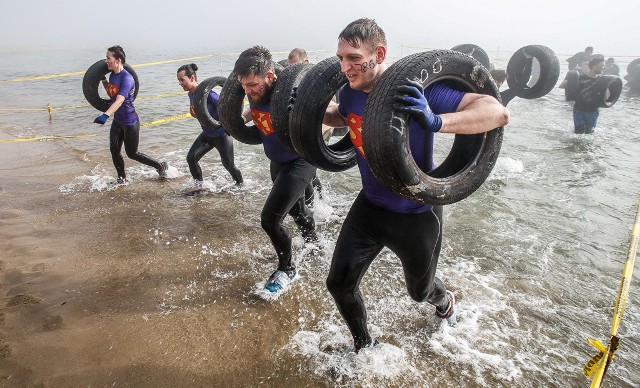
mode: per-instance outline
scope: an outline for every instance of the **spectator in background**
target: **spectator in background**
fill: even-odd
[[[618,76],[620,75],[620,71],[619,66],[615,63],[615,59],[610,57],[606,60],[604,70],[603,68],[602,74],[605,75],[613,75]]]
[[[501,86],[505,81],[506,81],[507,77],[506,71],[502,69],[495,69],[490,71],[491,74],[494,79],[495,82],[498,87],[499,90]]]
[[[593,47],[590,46],[585,48],[584,52],[579,52],[575,54],[571,57],[566,59],[568,63],[568,70],[579,70],[580,72],[580,67],[583,63],[588,62],[594,50]]]
[[[294,48],[289,54],[287,60],[287,64],[290,65],[301,62],[304,63],[309,63],[308,56],[306,52],[303,48]]]

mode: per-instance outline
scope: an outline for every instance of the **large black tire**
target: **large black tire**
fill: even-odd
[[[508,76],[507,81],[509,88],[514,90],[519,98],[532,99],[542,97],[551,91],[557,83],[560,72],[560,66],[559,61],[553,50],[545,46],[539,45],[530,45],[517,50],[510,59],[507,66],[507,72]],[[532,76],[532,60],[538,60],[539,68],[539,76],[537,82],[533,85],[529,86],[528,84]]]
[[[500,101],[500,95],[488,69],[471,57],[454,51],[440,50],[410,55],[396,62],[386,70],[370,94],[365,106],[363,126],[363,146],[370,167],[375,176],[389,189],[406,198],[423,203],[436,205],[453,203],[462,200],[474,192],[487,178],[496,162],[500,149],[503,136],[503,127],[496,128],[485,133],[470,135],[456,135],[450,152],[441,165],[427,174],[418,167],[411,153],[407,123],[408,114],[394,110],[395,89],[407,79],[416,79],[426,86],[436,82],[443,81],[458,90],[491,95]]]
[[[300,81],[290,115],[289,122],[290,137],[296,151],[307,161],[319,168],[328,171],[337,172],[347,170],[356,164],[355,150],[348,133],[341,139],[335,143],[330,145],[325,142],[322,136],[322,122],[326,108],[333,97],[340,88],[347,83],[347,78],[340,70],[340,63],[337,57],[330,57],[314,65]]]
[[[207,103],[208,97],[213,88],[220,86],[223,87],[226,81],[226,77],[216,76],[214,77],[208,78],[201,82],[199,84],[193,96],[193,106],[196,117],[202,126],[206,128],[217,128],[221,126],[220,122],[209,114]]]
[[[578,79],[581,74],[576,70],[571,70],[567,72],[566,77],[567,83],[565,87],[565,101],[575,101],[579,91],[579,83]]]
[[[93,107],[102,112],[105,112],[111,106],[111,100],[101,98],[99,94],[99,88],[103,86],[101,80],[110,72],[103,58],[90,66],[83,76],[82,87],[83,93],[85,98]],[[135,84],[134,97],[134,101],[137,96],[139,89],[139,82],[137,74],[133,68],[125,62],[124,69],[131,74],[134,79]]]
[[[274,90],[271,97],[271,120],[275,131],[281,143],[292,151],[296,151],[291,140],[290,134],[289,121],[290,110],[289,109],[291,102],[290,100],[293,89],[298,86],[303,77],[314,65],[306,63],[297,63],[285,68],[277,79]]]
[[[627,67],[627,74],[633,75],[636,76],[640,76],[640,58],[636,58],[629,63]]]
[[[599,106],[604,108],[608,108],[614,105],[617,101],[622,91],[622,81],[620,77],[612,75],[602,75],[597,82],[597,88],[603,98]],[[609,89],[610,95],[608,99],[604,98],[607,87]]]
[[[461,44],[453,47],[451,50],[463,53],[471,56],[480,62],[485,68],[490,69],[490,65],[491,66],[489,57],[485,50],[478,46],[474,44]]]
[[[247,144],[261,144],[262,140],[255,125],[246,126],[242,118],[245,94],[241,84],[237,79],[236,73],[232,72],[229,76],[220,94],[218,109],[220,123],[233,138],[238,141]]]

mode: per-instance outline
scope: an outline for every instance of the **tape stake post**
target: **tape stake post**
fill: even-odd
[[[616,352],[620,345],[621,339],[617,334],[627,301],[636,257],[640,238],[640,200],[637,205],[636,216],[630,240],[627,258],[623,268],[621,280],[617,296],[613,314],[609,346],[605,348],[599,341],[589,339],[590,344],[597,348],[599,353],[590,359],[584,367],[584,372],[587,377],[594,376],[590,388],[599,388],[603,378]]]

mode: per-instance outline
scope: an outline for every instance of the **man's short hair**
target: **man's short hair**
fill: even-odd
[[[302,48],[295,48],[289,53],[288,58],[289,60],[293,60],[297,57],[300,62],[308,61],[308,55],[306,51]]]
[[[598,56],[596,56],[591,59],[590,59],[588,63],[588,67],[591,69],[600,63],[603,63],[604,61],[604,57]]]
[[[261,77],[266,76],[269,71],[274,71],[275,67],[270,51],[264,47],[259,45],[256,45],[242,52],[236,61],[234,67],[235,74],[242,78],[245,78],[252,75],[261,76]]]
[[[346,41],[350,45],[355,48],[359,48],[362,44],[367,44],[373,49],[378,46],[382,46],[386,47],[387,45],[386,37],[384,32],[377,24],[374,19],[361,18],[350,23],[345,28],[340,34],[338,38],[340,40]]]

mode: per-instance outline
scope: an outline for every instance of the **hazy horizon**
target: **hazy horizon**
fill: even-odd
[[[559,54],[572,54],[589,46],[605,56],[640,56],[637,34],[631,34],[640,18],[640,1],[614,0],[593,4],[573,0],[560,1],[543,0],[533,3],[517,0],[490,0],[483,2],[464,0],[447,3],[409,0],[392,3],[380,0],[352,3],[333,1],[307,3],[276,0],[269,2],[246,1],[241,3],[225,2],[221,5],[201,0],[179,3],[166,3],[148,0],[131,1],[115,0],[108,3],[93,3],[63,0],[46,6],[40,1],[26,0],[19,2],[4,2],[0,20],[3,30],[0,39],[0,49],[60,46],[94,46],[101,51],[116,43],[126,47],[165,47],[170,50],[177,47],[220,51],[245,48],[259,43],[274,51],[300,47],[308,49],[335,49],[337,35],[351,21],[361,17],[374,18],[385,31],[391,55],[398,56],[400,47],[449,48],[462,43],[477,44],[489,52],[502,51],[509,52],[530,44],[544,44]]]

